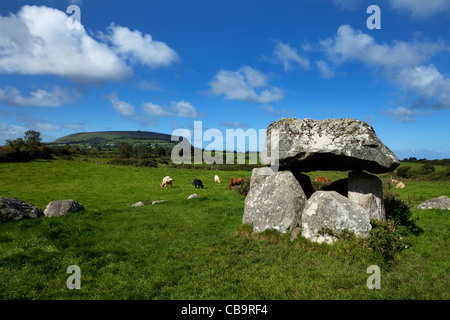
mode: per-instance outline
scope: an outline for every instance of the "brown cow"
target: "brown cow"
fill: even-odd
[[[331,183],[331,179],[327,177],[316,177],[315,182],[324,183],[324,184]]]
[[[244,182],[244,178],[238,177],[240,178],[232,178],[229,185],[228,186],[228,190],[232,189],[231,188],[231,187],[239,185],[243,183]]]

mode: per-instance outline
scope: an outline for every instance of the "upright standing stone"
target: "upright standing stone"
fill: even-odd
[[[291,172],[278,172],[262,180],[258,184],[253,184],[246,198],[243,219],[243,223],[253,226],[255,232],[261,232],[268,229],[275,229],[282,233],[288,232],[298,226],[301,220],[301,213],[307,200],[305,195],[299,183]]]
[[[382,190],[382,181],[376,176],[359,171],[349,172],[348,185],[348,198],[368,210],[370,219],[379,220],[385,220],[385,211]]]

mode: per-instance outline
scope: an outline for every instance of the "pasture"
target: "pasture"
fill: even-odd
[[[413,215],[421,232],[409,236],[410,247],[400,252],[394,263],[381,265],[381,290],[367,289],[367,267],[381,261],[372,259],[373,255],[344,254],[341,245],[312,244],[300,238],[291,243],[289,234],[281,235],[271,231],[256,236],[241,224],[245,197],[226,189],[230,179],[236,177],[250,178],[251,171],[223,171],[165,168],[142,168],[109,165],[89,162],[56,160],[21,163],[0,164],[0,195],[18,198],[32,203],[43,209],[51,200],[74,199],[85,205],[86,211],[53,218],[45,218],[0,224],[0,299],[150,299],[154,300],[259,299],[288,300],[329,299],[450,299],[449,234],[450,225],[449,210],[415,210]],[[429,198],[444,195],[450,196],[450,181],[422,182],[407,183],[407,188],[398,191],[404,199],[413,197],[412,201],[419,202],[419,197]],[[81,290],[70,290],[66,287],[67,269],[72,264],[81,268]],[[132,202],[166,200],[167,202],[139,207],[131,207]],[[166,176],[174,178],[173,187],[161,188],[161,179]],[[205,188],[195,188],[192,184],[194,177],[202,180]],[[215,174],[220,176],[221,184],[214,183]],[[199,194],[200,198],[186,199],[193,193]]]

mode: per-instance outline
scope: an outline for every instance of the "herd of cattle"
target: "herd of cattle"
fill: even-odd
[[[244,183],[244,178],[238,177],[240,178],[232,178],[228,186],[228,190],[232,189],[231,188],[231,187],[240,185]],[[173,179],[169,176],[165,176],[162,181],[161,188],[164,188],[169,185],[173,187]],[[328,184],[332,182],[330,178],[328,177],[316,177],[315,182],[321,183],[324,184]],[[204,188],[203,182],[199,179],[195,178],[192,184],[196,188]],[[391,183],[395,184],[395,188],[405,188],[404,182],[392,179]],[[214,182],[217,183],[221,183],[221,182],[218,175],[214,175]]]
[[[243,184],[244,180],[245,179],[240,177],[238,178],[232,178],[228,186],[228,190],[230,190],[232,186],[237,186]],[[169,176],[165,176],[162,181],[161,188],[164,188],[168,186],[168,185],[173,186],[173,179]],[[192,183],[193,184],[195,188],[204,188],[203,182],[198,179],[196,177]],[[214,182],[217,183],[221,183],[220,179],[218,175],[214,175]]]

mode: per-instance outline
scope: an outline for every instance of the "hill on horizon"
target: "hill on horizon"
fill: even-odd
[[[118,147],[122,142],[127,142],[133,145],[142,144],[159,144],[161,147],[172,146],[178,143],[178,141],[171,141],[172,136],[168,134],[159,133],[147,131],[99,131],[97,132],[86,132],[76,133],[61,137],[52,142],[44,143],[48,145],[78,145],[101,146],[114,146]]]

